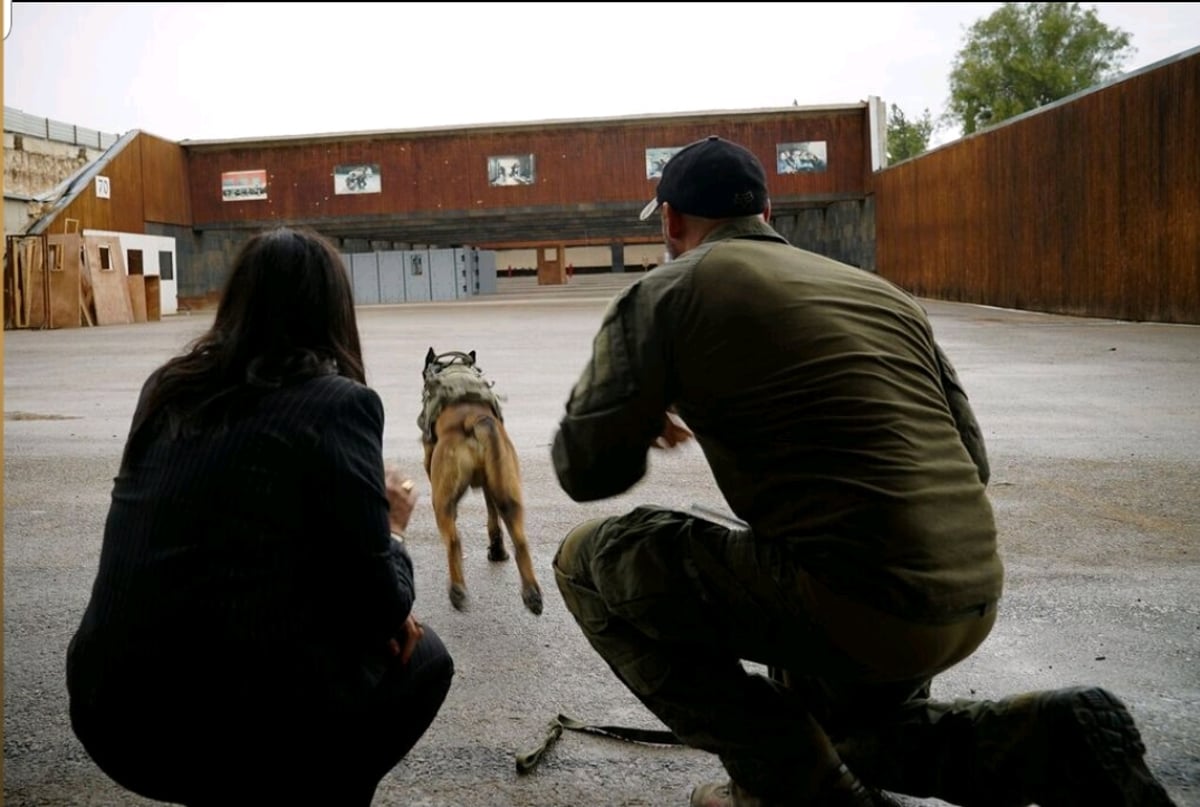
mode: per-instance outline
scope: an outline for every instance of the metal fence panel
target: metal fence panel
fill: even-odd
[[[39,116],[32,115],[17,109],[4,107],[4,131],[69,144],[104,150],[114,144],[119,138],[118,134],[101,132],[97,130],[73,125]]]

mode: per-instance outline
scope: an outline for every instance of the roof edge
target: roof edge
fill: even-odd
[[[25,234],[32,235],[43,234],[64,208],[68,206],[109,163],[118,154],[142,132],[135,129],[123,134],[98,158],[82,167],[50,191],[41,195],[38,201],[51,203],[51,207],[26,229]]]
[[[315,133],[266,137],[194,140],[188,139],[176,142],[183,147],[201,147],[275,143],[283,144],[317,140],[344,140],[348,138],[371,138],[504,130],[541,129],[548,127],[573,127],[595,125],[615,125],[661,121],[672,121],[719,116],[738,118],[780,113],[811,114],[860,110],[866,107],[868,102],[814,106],[792,106],[739,109],[722,109],[687,111],[682,112],[581,118],[568,118],[435,126],[394,129]]]

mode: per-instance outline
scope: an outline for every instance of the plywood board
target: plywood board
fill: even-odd
[[[4,327],[8,329],[28,327],[32,289],[30,288],[32,270],[44,260],[42,236],[23,237],[7,235],[4,270]]]
[[[127,279],[127,283],[133,321],[140,323],[147,321],[146,294],[144,275],[129,275]]]
[[[82,237],[77,234],[52,234],[47,236],[45,258],[35,277],[31,277],[31,304],[30,327],[55,328],[68,328],[79,327],[82,323],[80,310],[82,274],[83,269],[81,261]],[[47,303],[49,314],[46,318]]]
[[[45,262],[44,245],[40,239],[27,239],[22,244],[22,248],[19,255],[20,261],[20,271],[18,277],[19,291],[20,319],[21,327],[29,327],[30,311],[32,299],[40,292],[45,284],[44,276]],[[43,277],[43,282],[36,287],[32,285],[31,279],[35,277]]]
[[[90,281],[94,305],[95,321],[97,325],[119,324],[130,324],[135,321],[120,241],[116,236],[84,236],[85,270]]]

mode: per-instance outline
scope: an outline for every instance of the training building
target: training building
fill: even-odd
[[[211,305],[218,297],[235,250],[250,232],[281,224],[310,227],[332,238],[346,257],[359,303],[446,299],[487,292],[498,273],[535,273],[540,284],[564,283],[569,271],[640,271],[661,262],[662,247],[658,221],[639,222],[638,213],[652,196],[663,165],[683,145],[713,133],[743,143],[756,153],[768,171],[775,227],[794,242],[867,269],[874,269],[871,176],[884,163],[884,103],[873,97],[861,103],[815,108],[799,107],[290,136],[273,138],[173,142],[139,130],[126,133],[39,203],[26,227],[9,239],[13,268],[6,289],[15,289],[21,327],[65,327],[131,321],[176,310]],[[132,305],[121,305],[120,278],[133,278]]]

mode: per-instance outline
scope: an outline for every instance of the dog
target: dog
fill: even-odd
[[[449,573],[449,598],[455,610],[467,610],[468,597],[462,563],[462,545],[457,527],[458,505],[469,488],[482,490],[487,510],[488,559],[497,563],[509,559],[501,529],[502,520],[511,539],[521,583],[521,595],[526,608],[537,616],[543,609],[542,592],[534,571],[524,524],[524,509],[518,457],[504,425],[500,400],[476,363],[476,352],[449,351],[438,355],[431,346],[426,354],[423,375],[422,411],[418,419],[424,450],[424,467],[432,487],[431,502],[447,554]]]

